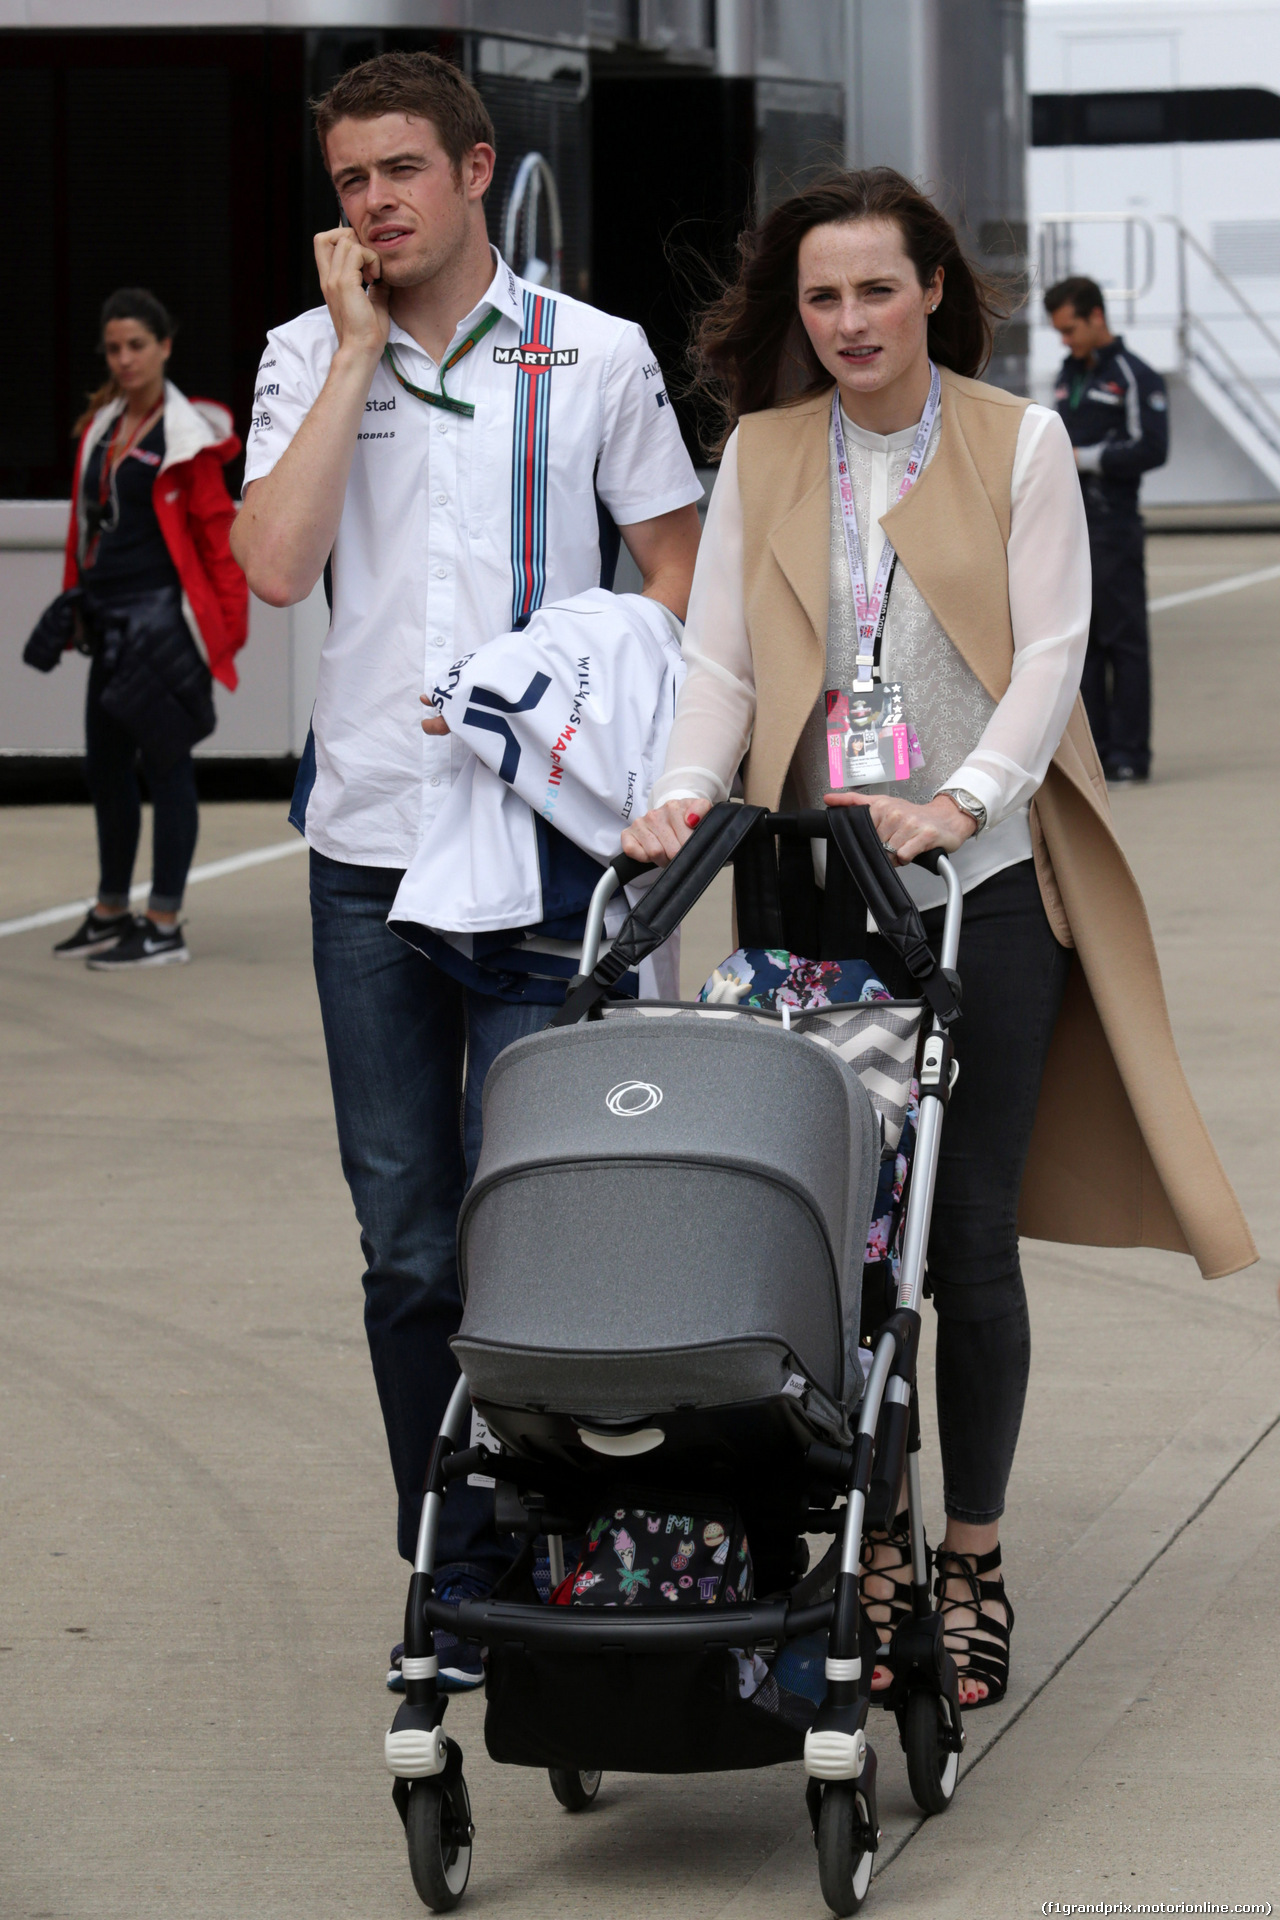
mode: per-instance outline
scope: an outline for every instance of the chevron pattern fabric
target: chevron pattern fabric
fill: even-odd
[[[904,1126],[922,1022],[927,1011],[922,1003],[872,1002],[835,1006],[792,1017],[792,1031],[797,1031],[830,1047],[858,1074],[884,1123],[885,1147],[896,1152]]]

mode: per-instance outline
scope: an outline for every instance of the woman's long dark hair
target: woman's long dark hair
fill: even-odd
[[[1015,301],[965,259],[953,226],[938,207],[901,174],[887,166],[826,175],[784,201],[740,237],[738,276],[700,317],[695,334],[693,391],[713,404],[724,428],[711,451],[718,454],[739,416],[812,395],[831,385],[832,377],[817,358],[798,313],[798,250],[804,235],[817,226],[869,218],[895,221],[922,286],[927,286],[940,266],[945,277],[942,301],[928,321],[928,351],[935,363],[969,377],[980,373],[990,358],[995,325],[1009,313]]]
[[[159,341],[173,338],[175,324],[165,307],[149,290],[141,288],[121,288],[112,293],[104,303],[100,316],[99,331],[100,351],[107,323],[113,320],[133,320],[139,322]],[[120,390],[113,376],[109,378],[86,398],[85,408],[73,425],[72,433],[77,439],[101,407],[119,396]]]

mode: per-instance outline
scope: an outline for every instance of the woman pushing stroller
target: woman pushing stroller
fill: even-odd
[[[698,340],[702,382],[723,400],[728,430],[693,585],[684,647],[688,670],[653,808],[623,836],[631,857],[665,864],[742,771],[746,801],[767,807],[864,806],[936,940],[941,925],[942,881],[910,864],[934,848],[948,854],[963,885],[961,1074],[948,1112],[927,1256],[938,1326],[936,1385],[947,1528],[935,1555],[938,1599],[967,1710],[1002,1699],[1015,1611],[1002,1583],[999,1531],[1029,1377],[1030,1329],[1017,1235],[1099,1245],[1151,1245],[1192,1252],[1208,1277],[1231,1273],[1257,1258],[1246,1225],[1190,1095],[1173,1046],[1154,948],[1141,898],[1111,828],[1104,778],[1077,695],[1091,608],[1088,540],[1071,449],[1055,414],[976,380],[989,357],[999,298],[965,260],[949,221],[900,174],[884,168],[830,177],[782,203],[743,241],[739,277],[703,319]],[[880,767],[900,777],[831,792],[827,702],[875,684],[893,692],[911,751]],[[883,1645],[912,1608],[906,1515],[863,1542],[862,1598]],[[899,961],[872,935],[866,955],[894,992],[911,993]],[[815,843],[815,880],[822,889],[825,846]]]

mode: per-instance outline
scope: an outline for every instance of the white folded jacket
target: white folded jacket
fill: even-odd
[[[454,751],[453,783],[404,875],[389,918],[455,936],[539,926],[556,903],[545,902],[535,815],[602,865],[618,853],[622,829],[645,810],[663,760],[684,669],[679,621],[656,600],[597,588],[537,611],[523,630],[504,633],[453,664],[430,698],[449,725]]]

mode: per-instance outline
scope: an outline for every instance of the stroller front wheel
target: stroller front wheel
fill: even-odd
[[[935,1815],[946,1810],[954,1795],[958,1777],[959,1755],[951,1748],[947,1735],[942,1701],[929,1691],[917,1690],[911,1693],[906,1707],[903,1740],[906,1756],[909,1785],[914,1799],[925,1814]]]
[[[456,1908],[466,1888],[471,1865],[473,1829],[468,1791],[460,1771],[451,1779],[439,1777],[416,1780],[411,1787],[405,1821],[410,1868],[415,1888],[424,1904],[434,1912],[443,1913]]]
[[[550,1768],[549,1777],[554,1796],[563,1808],[572,1813],[581,1812],[590,1806],[598,1793],[602,1777],[601,1770],[580,1770],[564,1768]]]
[[[824,1787],[818,1825],[819,1878],[822,1893],[832,1913],[841,1920],[860,1911],[869,1889],[875,1854],[863,1844],[868,1812],[860,1800],[854,1780],[829,1783]]]

